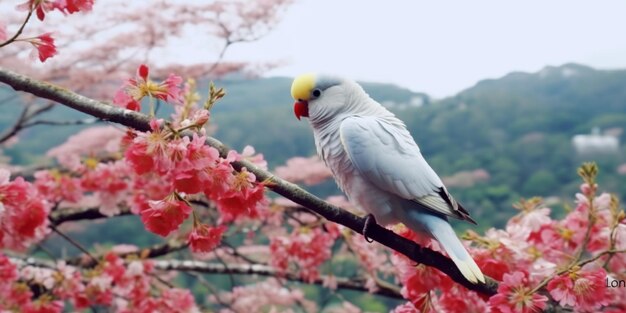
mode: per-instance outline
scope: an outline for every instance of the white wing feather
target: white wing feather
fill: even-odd
[[[391,123],[383,119],[369,116],[365,117],[353,116],[342,120],[340,128],[340,136],[342,144],[353,164],[364,177],[379,188],[408,200],[413,200],[436,212],[453,217],[464,219],[467,213],[464,209],[459,207],[455,200],[448,194],[441,180],[425,160],[414,140],[401,122]],[[447,200],[442,197],[442,191]]]

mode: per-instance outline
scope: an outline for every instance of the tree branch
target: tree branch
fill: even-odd
[[[35,80],[29,77],[4,69],[0,68],[0,81],[9,85],[15,90],[27,92],[39,97],[55,101],[67,106],[96,117],[118,123],[142,131],[146,131],[150,129],[148,116],[140,113],[120,108],[82,96],[63,88],[47,83]],[[474,284],[466,280],[451,260],[439,253],[423,247],[410,240],[406,239],[379,225],[370,228],[369,237],[388,247],[401,253],[416,262],[439,269],[457,282],[470,289],[489,296],[497,292],[498,283],[490,277],[486,277],[486,284]],[[361,234],[366,219],[357,216],[327,203],[296,185],[281,179],[245,160],[233,162],[233,167],[238,171],[245,167],[254,174],[259,182],[269,181],[268,188],[333,222],[341,224]],[[221,155],[225,157],[230,149],[214,138],[208,136],[207,144],[219,150]]]
[[[195,273],[212,274],[251,275],[274,277],[281,277],[288,280],[310,284],[323,285],[325,278],[320,278],[310,282],[304,280],[295,273],[287,273],[283,275],[276,271],[273,267],[265,265],[232,264],[227,267],[221,264],[190,260],[153,260],[155,268],[162,271],[174,271]],[[21,267],[28,265],[30,266],[56,269],[56,262],[30,257],[26,258],[10,257],[11,262]],[[337,289],[346,289],[365,292],[370,292],[365,285],[365,280],[355,280],[343,277],[336,277]],[[372,294],[398,299],[403,299],[399,290],[389,287],[379,285],[379,289]]]
[[[69,221],[88,220],[111,217],[101,214],[98,208],[81,208],[77,209],[67,209],[57,210],[51,213],[49,219],[51,223],[56,226]],[[114,216],[119,216],[128,215],[132,214],[129,208],[122,208],[119,214]]]
[[[28,92],[36,96],[54,101],[79,111],[101,119],[114,122],[143,131],[150,131],[149,120],[149,116],[129,110],[119,108],[103,102],[97,101],[75,93],[59,86],[36,80],[26,76],[1,68],[0,69],[0,81],[10,86],[15,90]]]
[[[87,119],[75,120],[63,121],[41,120],[37,120],[26,123],[23,126],[23,128],[27,128],[39,125],[61,126],[76,125],[89,125],[97,123],[100,120],[92,118]]]
[[[78,242],[64,233],[58,230],[55,225],[50,225],[49,227],[56,233],[72,245],[84,253],[84,255],[88,256],[89,257],[91,262],[95,264],[98,262],[99,258],[97,258],[92,254]]]
[[[227,267],[222,264],[212,263],[190,260],[154,260],[155,269],[164,270],[173,270],[185,272],[191,272],[217,274],[253,275],[277,277],[281,277],[291,281],[295,281],[312,284],[323,285],[325,278],[320,278],[310,282],[303,280],[297,273],[289,273],[281,274],[272,267],[267,265],[255,264],[229,264]],[[365,286],[365,280],[354,280],[340,277],[336,277],[337,288],[355,290],[357,291],[370,292]],[[384,286],[379,286],[379,289],[373,293],[379,295],[399,299],[404,299],[399,291],[390,287]]]

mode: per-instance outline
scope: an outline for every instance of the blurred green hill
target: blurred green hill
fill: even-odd
[[[470,210],[483,227],[499,226],[514,213],[510,205],[521,197],[540,196],[559,196],[570,201],[579,183],[575,168],[585,159],[576,155],[571,143],[572,135],[589,133],[594,126],[604,130],[610,129],[622,142],[626,142],[626,134],[618,131],[626,126],[626,70],[597,70],[578,64],[567,64],[557,67],[549,66],[536,73],[515,72],[498,79],[484,80],[452,97],[433,101],[427,95],[389,84],[363,83],[364,88],[375,99],[387,106],[405,121],[429,163],[442,176],[450,176],[462,171],[485,170],[490,178],[450,189]],[[215,82],[219,86],[227,88],[227,96],[215,106],[212,112],[212,123],[217,126],[216,137],[237,150],[249,144],[265,155],[272,169],[294,156],[307,156],[316,153],[311,132],[308,122],[295,120],[289,91],[291,79],[278,77],[248,80],[235,78]],[[16,145],[4,152],[20,164],[37,161],[47,149],[64,141],[67,136],[77,131],[81,127],[38,126],[27,130]],[[626,177],[617,174],[616,167],[626,162],[626,149],[622,143],[618,153],[587,156],[599,163],[601,169],[600,182],[603,190],[626,194]],[[14,121],[19,112],[16,105],[9,103],[0,103],[0,129],[4,129]],[[41,119],[68,120],[87,117],[60,106],[43,115]],[[333,182],[309,189],[322,196],[337,192]],[[11,93],[5,87],[0,92],[0,101]],[[160,115],[166,116],[169,111],[162,107]],[[206,83],[200,83],[205,89],[201,93],[206,93]]]

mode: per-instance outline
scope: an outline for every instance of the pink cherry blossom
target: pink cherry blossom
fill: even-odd
[[[40,297],[34,301],[29,303],[21,308],[22,312],[27,313],[59,313],[63,312],[64,306],[62,301],[55,300],[51,300],[45,297]]]
[[[286,165],[275,168],[275,173],[282,178],[295,183],[302,182],[308,185],[313,185],[318,184],[332,177],[332,173],[330,171],[325,165],[317,156],[307,158],[299,157],[292,158],[288,160]]]
[[[195,226],[190,234],[188,239],[192,252],[200,253],[204,253],[209,252],[215,249],[219,244],[221,242],[222,236],[226,229],[227,228],[222,226],[214,227],[210,227],[204,224],[199,225]]]
[[[607,275],[603,268],[589,271],[583,270],[577,270],[557,276],[549,282],[547,288],[551,296],[563,306],[570,306],[582,311],[597,311],[601,306],[608,305],[611,298],[605,282]]]
[[[479,268],[483,271],[483,274],[487,275],[499,281],[503,278],[504,274],[508,273],[516,266],[516,259],[513,252],[511,251],[503,245],[499,244],[495,244],[495,247],[491,247],[486,249],[474,249],[472,255]]]
[[[205,137],[195,135],[191,141],[186,137],[179,142],[170,145],[170,159],[173,159],[176,165],[172,172],[174,180],[173,184],[178,191],[193,194],[201,192],[209,185],[221,183],[225,185],[228,181],[227,177],[231,176],[232,170],[229,164],[220,164],[219,152],[215,148],[205,145]],[[216,194],[221,190],[225,190],[225,187],[212,191]],[[214,177],[216,175],[225,175],[222,179]]]
[[[509,274],[505,274],[498,288],[498,293],[490,298],[489,302],[492,312],[497,313],[512,313],[516,312],[525,313],[540,312],[545,308],[548,298],[533,292],[527,272],[520,271]]]
[[[417,310],[417,309],[412,303],[408,302],[403,304],[402,304],[393,309],[390,313],[421,313],[421,312]]]
[[[28,39],[28,42],[31,43],[36,50],[39,58],[41,62],[45,62],[47,59],[52,57],[57,54],[57,52],[55,44],[54,39],[50,33],[45,33],[34,38]]]
[[[390,269],[387,269],[388,265],[387,263],[388,259],[386,254],[380,252],[380,248],[375,244],[367,242],[363,236],[350,236],[348,240],[349,240],[350,244],[350,248],[354,251],[359,259],[360,263],[368,273],[372,274],[376,274],[377,271],[390,271]]]
[[[199,312],[196,306],[194,297],[190,290],[186,289],[173,288],[164,290],[161,294],[160,305],[160,312]]]
[[[94,126],[82,130],[70,136],[64,143],[49,150],[46,155],[55,158],[64,167],[72,171],[79,172],[86,166],[84,163],[95,160],[94,158],[102,156],[106,157],[119,152],[122,139],[125,135],[124,131],[112,126]]]
[[[281,272],[285,272],[289,267],[291,263],[295,263],[300,271],[300,276],[306,281],[313,281],[319,277],[319,266],[331,257],[331,249],[336,238],[332,233],[328,233],[319,228],[312,229],[295,229],[291,234],[273,237],[270,242],[271,258],[271,264]]]
[[[24,3],[19,5],[18,8],[23,10],[34,11],[37,17],[41,22],[45,19],[45,15],[49,12],[55,9],[61,9],[61,7],[58,0],[29,0]]]
[[[94,4],[95,0],[64,0],[65,4],[66,5],[62,7],[66,13],[72,14],[76,12],[84,12],[91,11],[92,8]]]
[[[261,215],[265,204],[264,185],[256,183],[256,179],[254,175],[243,168],[241,172],[237,173],[230,182],[230,186],[224,195],[220,195],[216,200],[217,207],[221,214],[222,221],[225,222],[234,220],[242,216],[254,218]]]
[[[83,196],[83,190],[81,184],[80,179],[71,177],[65,174],[62,174],[58,171],[52,171],[45,170],[35,172],[35,186],[38,190],[40,194],[44,196],[48,201],[55,202],[65,201],[77,203]]]
[[[264,170],[267,170],[267,161],[264,159],[263,154],[257,154],[255,150],[252,146],[246,145],[242,151],[241,156],[242,158],[247,160],[251,162],[260,168]]]
[[[121,89],[116,92],[114,97],[113,99],[113,103],[118,106],[133,111],[141,111],[141,102],[135,99],[128,94],[125,90]]]
[[[83,12],[90,11],[92,8],[95,0],[28,0],[27,2],[17,6],[21,9],[28,10],[34,10],[39,20],[43,21],[46,14],[53,10],[58,10],[64,13],[71,14],[81,11]]]
[[[170,74],[162,83],[156,83],[149,78],[149,68],[145,64],[141,64],[138,69],[136,78],[129,79],[124,85],[121,90],[124,92],[134,100],[139,101],[147,96],[151,97],[175,104],[181,104],[182,102],[181,85],[183,81],[181,77],[173,74]],[[115,96],[117,105],[124,104],[127,108],[129,102],[119,94]]]
[[[42,239],[47,232],[49,208],[49,204],[43,198],[32,184],[19,177],[12,181],[8,181],[8,172],[0,168],[0,247],[16,249],[20,250],[26,247],[31,243]]]
[[[126,159],[134,170],[139,175],[153,171],[161,173],[167,172],[168,167],[171,163],[167,155],[167,151],[168,141],[166,137],[166,133],[160,129],[162,122],[161,120],[151,120],[152,131],[137,134],[132,140],[131,144],[127,148],[125,155]]]
[[[178,229],[184,220],[188,217],[192,210],[184,201],[180,200],[174,195],[171,195],[160,201],[149,201],[149,208],[141,211],[141,218],[147,229],[154,233],[165,236]]]
[[[425,306],[424,301],[428,301],[428,295],[431,291],[444,286],[450,286],[449,278],[436,269],[421,264],[416,266],[413,261],[409,260],[404,256],[393,254],[391,260],[397,273],[396,275],[400,280],[402,287],[401,292],[404,297],[420,308]]]
[[[99,202],[99,211],[106,216],[111,216],[119,214],[121,205],[126,199],[129,193],[128,189],[129,183],[129,176],[128,178],[129,169],[128,164],[121,160],[119,161],[104,163],[98,163],[94,169],[87,169],[82,177],[82,187],[87,191],[93,192],[93,194]]]
[[[0,254],[0,281],[5,282],[12,282],[18,279],[18,273],[16,265],[11,262],[8,258],[8,257],[1,253]],[[1,288],[5,285],[0,285],[0,289]]]
[[[443,311],[450,313],[477,313],[488,312],[489,310],[486,299],[475,292],[458,286],[455,286],[443,292],[439,298],[438,304],[442,307]]]
[[[231,292],[221,295],[220,299],[228,303],[231,309],[220,311],[225,313],[240,312],[280,312],[279,308],[289,308],[298,305],[307,313],[319,312],[315,303],[305,298],[304,294],[301,290],[293,289],[289,289],[284,286],[275,279],[270,279],[259,283],[235,287]],[[211,298],[216,301],[215,297]]]

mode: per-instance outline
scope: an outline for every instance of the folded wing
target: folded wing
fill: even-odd
[[[464,208],[448,193],[441,180],[424,159],[417,145],[404,125],[398,121],[390,121],[375,117],[366,117],[354,116],[343,120],[340,127],[340,135],[342,144],[350,159],[361,174],[372,183],[381,189],[406,199],[415,201],[435,212],[475,223]]]

